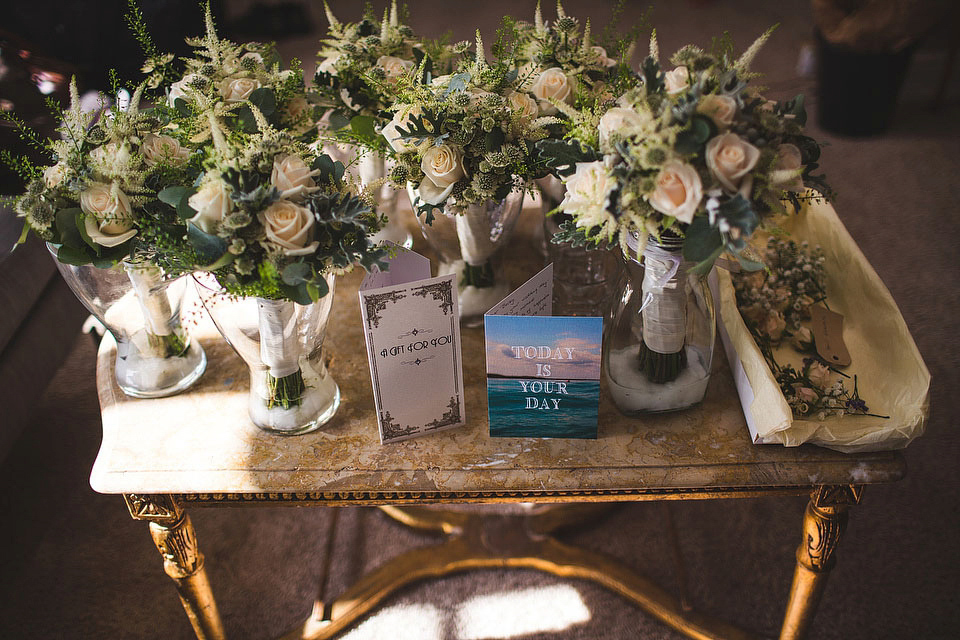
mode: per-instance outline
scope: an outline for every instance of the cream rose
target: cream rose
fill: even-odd
[[[189,197],[188,202],[189,206],[197,212],[190,220],[195,226],[207,233],[214,233],[216,228],[223,219],[233,208],[229,190],[223,181],[219,179],[214,179],[204,184],[198,192]]]
[[[199,77],[197,74],[187,74],[182,79],[171,84],[169,90],[167,97],[168,106],[175,107],[175,101],[177,98],[188,100],[188,90],[195,79]]]
[[[376,62],[376,66],[383,68],[386,73],[386,77],[388,81],[396,81],[398,78],[414,69],[414,62],[393,56],[380,56]]]
[[[643,126],[644,120],[634,109],[619,107],[612,107],[601,118],[598,125],[599,141],[602,148],[606,147],[611,140],[611,136],[616,132],[621,139],[629,137]]]
[[[703,97],[697,106],[697,112],[710,118],[719,130],[725,130],[729,128],[732,123],[736,113],[737,105],[735,100],[729,96],[713,94],[710,94]]]
[[[734,133],[725,133],[715,137],[707,143],[705,157],[707,165],[711,173],[727,191],[734,192],[741,190],[749,191],[752,181],[749,173],[757,163],[760,153],[758,149]]]
[[[814,362],[810,367],[807,373],[807,376],[811,383],[821,388],[825,388],[831,383],[831,371],[825,366],[818,362]]]
[[[574,173],[562,179],[567,191],[560,205],[561,211],[575,216],[579,227],[592,227],[602,225],[611,219],[612,215],[608,210],[610,194],[616,185],[616,180],[601,161],[586,163],[577,163]]]
[[[313,170],[297,155],[292,154],[281,157],[275,157],[271,177],[271,182],[281,193],[281,198],[300,199],[306,194],[317,189],[313,176],[318,174],[319,170]]]
[[[556,114],[558,110],[550,101],[550,98],[558,102],[573,103],[576,86],[576,79],[567,76],[560,68],[551,68],[542,72],[532,85],[531,91],[535,98],[539,101],[540,113],[544,115],[551,115]]]
[[[511,91],[506,96],[509,105],[513,112],[519,115],[521,121],[529,121],[537,115],[538,111],[538,103],[528,94],[523,92]]]
[[[592,46],[591,49],[597,57],[598,63],[603,66],[609,68],[614,66],[618,63],[615,59],[609,58],[604,47],[600,46]]]
[[[116,178],[126,173],[132,168],[133,160],[128,143],[111,142],[98,147],[90,152],[90,160],[97,173],[108,178]]]
[[[341,57],[340,54],[335,54],[324,59],[317,67],[317,71],[327,73],[333,76],[336,76],[338,72],[336,66]]]
[[[422,110],[418,107],[414,107],[405,112],[403,109],[396,112],[391,121],[382,127],[381,132],[395,152],[400,153],[405,153],[417,150],[417,145],[414,141],[401,139],[398,130],[398,126],[408,130],[412,118],[418,117],[422,114]]]
[[[656,182],[656,188],[648,199],[652,207],[663,214],[671,216],[684,223],[691,223],[702,198],[702,184],[698,173],[691,165],[675,160],[667,163],[661,170]]]
[[[785,143],[778,146],[777,151],[777,157],[771,177],[771,182],[775,185],[790,191],[799,192],[805,189],[802,178],[800,175],[802,167],[802,156],[798,147],[789,143]]]
[[[92,183],[88,188],[80,193],[80,204],[84,215],[84,226],[89,237],[97,244],[107,247],[113,247],[121,244],[136,235],[131,205],[127,196],[119,188],[118,184]]]
[[[220,84],[219,89],[222,96],[226,102],[241,102],[247,100],[252,92],[261,87],[261,83],[257,80],[252,78],[226,78]]]
[[[150,167],[164,161],[172,165],[184,164],[190,156],[190,151],[182,147],[177,139],[164,135],[148,134],[144,139],[141,149],[145,163]]]
[[[422,156],[421,167],[425,176],[419,187],[420,197],[427,203],[436,205],[445,201],[452,191],[455,183],[462,178],[465,174],[462,164],[462,150],[454,145],[444,143],[438,146],[431,146]]]
[[[46,168],[43,172],[44,185],[51,190],[59,186],[65,178],[67,173],[67,167],[65,163],[61,162]]]
[[[677,94],[688,88],[690,79],[688,69],[684,66],[679,66],[674,69],[664,73],[664,79],[665,87],[668,94],[673,95]]]
[[[313,253],[318,245],[318,241],[311,242],[315,220],[313,212],[308,209],[287,200],[280,200],[270,205],[267,209],[258,214],[258,219],[263,226],[268,241],[282,248],[285,255],[292,256],[307,255]]]

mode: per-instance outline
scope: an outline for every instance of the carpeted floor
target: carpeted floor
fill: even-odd
[[[834,206],[897,301],[933,376],[929,431],[905,451],[910,475],[900,484],[870,488],[853,512],[811,636],[824,639],[953,638],[960,625],[958,533],[960,529],[960,437],[951,419],[960,414],[960,342],[957,337],[960,220],[955,199],[960,190],[960,108],[955,77],[945,106],[933,112],[929,104],[944,57],[941,47],[931,46],[917,52],[893,128],[883,136],[857,140],[824,134],[812,123],[813,134],[829,142],[821,164],[840,195]],[[94,376],[95,349],[88,337],[78,337],[72,354],[37,407],[36,418],[0,468],[0,547],[6,551],[0,581],[0,636],[7,638],[190,638],[192,632],[144,524],[131,521],[120,498],[98,495],[89,488],[88,475],[99,445],[100,427]],[[376,614],[341,636],[350,640],[409,638],[418,640],[521,637],[527,640],[671,638],[680,637],[600,586],[519,570],[476,572],[416,585],[391,598]],[[229,637],[258,639],[278,636],[310,612],[332,512],[321,509],[252,509],[194,510],[192,514]],[[670,505],[686,560],[694,605],[766,636],[776,635],[791,576],[804,501],[796,498],[677,503]],[[742,47],[774,21],[783,23],[757,64],[776,98],[803,89],[815,103],[813,80],[795,73],[800,46],[812,40],[807,2],[717,1],[663,3],[654,17],[665,53],[690,40],[708,44],[710,36],[728,28]],[[571,532],[566,539],[615,555],[672,589],[676,579],[663,529],[664,506],[656,504],[627,504],[591,527]],[[431,543],[432,538],[402,528],[374,509],[342,509],[335,532],[329,592],[334,594],[399,550]],[[477,25],[489,33],[504,12],[519,13],[528,3],[492,1],[479,5],[412,2],[413,25],[423,33],[438,24],[453,30],[455,40],[470,37]],[[593,16],[595,28],[609,15],[609,2],[568,2],[568,13]],[[316,36],[283,43],[285,50],[311,60]],[[353,17],[342,1],[332,5],[344,20]]]

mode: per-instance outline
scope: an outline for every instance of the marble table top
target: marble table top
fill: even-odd
[[[722,348],[717,350],[706,398],[699,406],[683,411],[633,419],[620,415],[603,389],[601,395],[599,437],[595,440],[490,438],[487,427],[483,328],[462,330],[467,422],[466,426],[388,445],[380,445],[357,293],[363,273],[359,270],[338,279],[335,302],[325,344],[333,375],[341,388],[342,400],[338,414],[317,432],[299,436],[278,436],[257,429],[247,417],[248,372],[242,361],[219,336],[197,301],[189,302],[187,312],[198,324],[190,329],[206,350],[209,368],[197,384],[185,393],[162,399],[135,399],[122,394],[114,379],[115,342],[108,336],[100,346],[97,373],[104,437],[91,476],[91,486],[100,493],[245,494],[325,492],[355,495],[374,492],[381,503],[394,494],[469,498],[475,494],[563,496],[565,492],[641,498],[643,493],[716,490],[743,491],[808,487],[821,484],[865,484],[896,481],[905,475],[903,457],[894,452],[848,455],[809,445],[794,448],[752,444]],[[510,275],[515,287],[542,265],[528,238],[519,236],[510,250],[523,257]]]

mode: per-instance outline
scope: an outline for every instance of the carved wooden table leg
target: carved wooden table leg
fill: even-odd
[[[128,509],[134,519],[148,521],[152,538],[163,558],[165,572],[175,582],[181,602],[198,638],[202,640],[223,640],[225,635],[220,617],[204,567],[204,559],[198,548],[195,530],[189,517],[170,495],[145,495],[124,494]]]
[[[855,485],[838,486],[822,486],[813,490],[803,518],[803,539],[797,550],[797,562],[780,636],[780,640],[797,640],[806,637],[829,574],[835,562],[833,555],[847,520],[847,511],[850,506],[859,503],[863,487]]]

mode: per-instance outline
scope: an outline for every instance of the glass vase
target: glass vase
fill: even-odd
[[[202,375],[206,366],[206,356],[201,346],[190,337],[181,323],[180,312],[188,281],[186,277],[170,278],[161,269],[147,264],[126,262],[111,268],[98,268],[91,265],[68,265],[57,260],[56,264],[65,281],[85,307],[110,331],[117,344],[115,371],[118,386],[129,396],[143,398],[165,397],[187,389]],[[48,244],[51,253],[56,254],[56,249]]]
[[[630,415],[678,410],[697,404],[703,399],[709,379],[716,332],[714,307],[706,278],[688,272],[692,264],[682,259],[682,239],[668,237],[664,234],[659,242],[651,237],[641,255],[627,260],[603,343],[603,365],[608,388],[614,403],[623,414]],[[636,236],[629,243],[635,253],[638,243]]]
[[[524,191],[515,191],[499,202],[488,200],[483,203],[459,207],[448,200],[442,211],[434,211],[434,220],[428,225],[421,215],[417,218],[424,236],[439,258],[438,275],[456,274],[461,324],[468,327],[481,326],[485,312],[506,297],[512,290],[504,271],[501,249],[508,241],[521,212],[524,195]],[[416,193],[410,193],[411,203],[417,200]]]
[[[552,238],[560,229],[560,225],[572,219],[570,215],[559,212],[547,216],[550,211],[556,210],[565,195],[565,187],[557,177],[549,176],[536,181],[540,188],[543,213],[543,233],[546,239],[546,259],[554,265],[554,279],[553,308],[555,315],[574,316],[607,316],[613,293],[621,271],[621,262],[618,249],[609,247],[605,242],[597,248],[575,247],[568,243],[553,243]]]
[[[254,424],[265,431],[286,435],[299,435],[318,429],[335,415],[340,403],[340,390],[325,365],[323,343],[334,297],[334,275],[326,276],[329,292],[323,298],[309,305],[301,305],[291,301],[238,296],[224,292],[212,274],[198,272],[194,277],[201,300],[221,334],[246,364],[250,375],[248,414]]]

